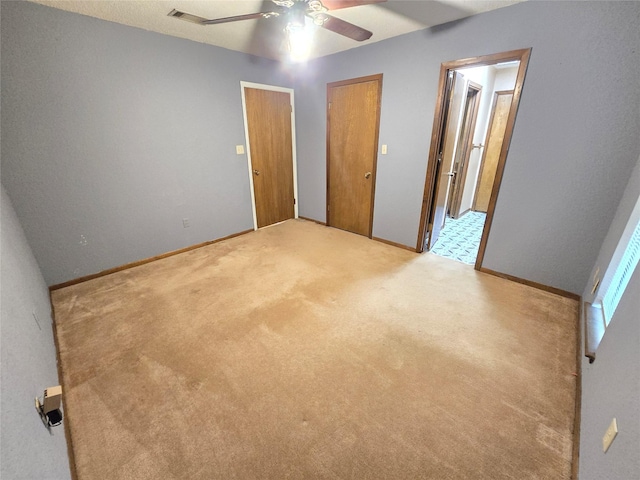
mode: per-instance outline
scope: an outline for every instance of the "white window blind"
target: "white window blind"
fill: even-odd
[[[636,225],[613,276],[602,298],[602,302],[606,324],[608,325],[615,312],[616,308],[635,269],[640,259],[640,221]]]

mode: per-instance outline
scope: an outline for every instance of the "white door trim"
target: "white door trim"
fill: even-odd
[[[248,165],[248,169],[252,207],[254,230],[257,230],[257,219],[253,178],[251,156],[246,108],[245,87],[249,88],[266,90],[289,93],[291,104],[291,133],[292,149],[293,171],[294,209],[294,218],[298,218],[298,199],[297,176],[296,140],[295,131],[295,113],[294,90],[290,88],[240,81],[241,91],[246,150]]]

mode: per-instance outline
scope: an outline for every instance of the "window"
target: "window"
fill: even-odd
[[[611,281],[603,295],[601,301],[606,325],[608,325],[615,312],[616,308],[635,269],[640,259],[640,223],[637,223],[622,256],[621,260],[616,267]]]
[[[595,352],[605,331],[612,319],[629,281],[640,260],[640,197],[636,203],[600,284],[595,292],[595,298],[591,304],[585,302],[585,325],[586,329],[585,342],[585,354],[592,363],[595,359]]]

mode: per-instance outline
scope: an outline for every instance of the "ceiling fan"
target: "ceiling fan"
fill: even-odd
[[[298,29],[303,29],[305,24],[305,17],[309,17],[315,25],[357,41],[363,41],[368,39],[372,36],[372,32],[326,13],[327,11],[384,2],[388,0],[271,0],[263,2],[263,7],[260,12],[215,19],[208,19],[174,9],[167,15],[187,21],[202,25],[212,25],[254,19],[266,19],[277,18],[287,20],[284,29],[289,34]]]

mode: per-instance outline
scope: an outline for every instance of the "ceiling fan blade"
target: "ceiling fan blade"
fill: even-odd
[[[324,15],[326,19],[322,27],[326,29],[347,37],[357,41],[363,41],[368,39],[372,36],[372,32],[338,18],[328,15]]]
[[[353,7],[363,5],[382,3],[386,2],[388,0],[323,0],[322,3],[328,10],[333,10]]]
[[[202,22],[206,20],[205,18],[183,12],[174,9],[167,15],[169,16],[177,18],[182,20],[187,21],[198,24],[202,24]]]
[[[238,21],[262,18],[268,18],[273,16],[277,16],[281,13],[274,8],[272,11],[265,11],[256,13],[213,19],[208,19],[195,15],[176,10],[177,9],[172,10],[168,15],[183,20],[202,25],[209,25],[234,22]]]
[[[246,20],[261,18],[268,18],[272,16],[278,16],[280,13],[273,11],[269,12],[262,12],[235,16],[215,19],[208,20],[204,20],[202,23],[205,25],[209,25],[225,23]]]

